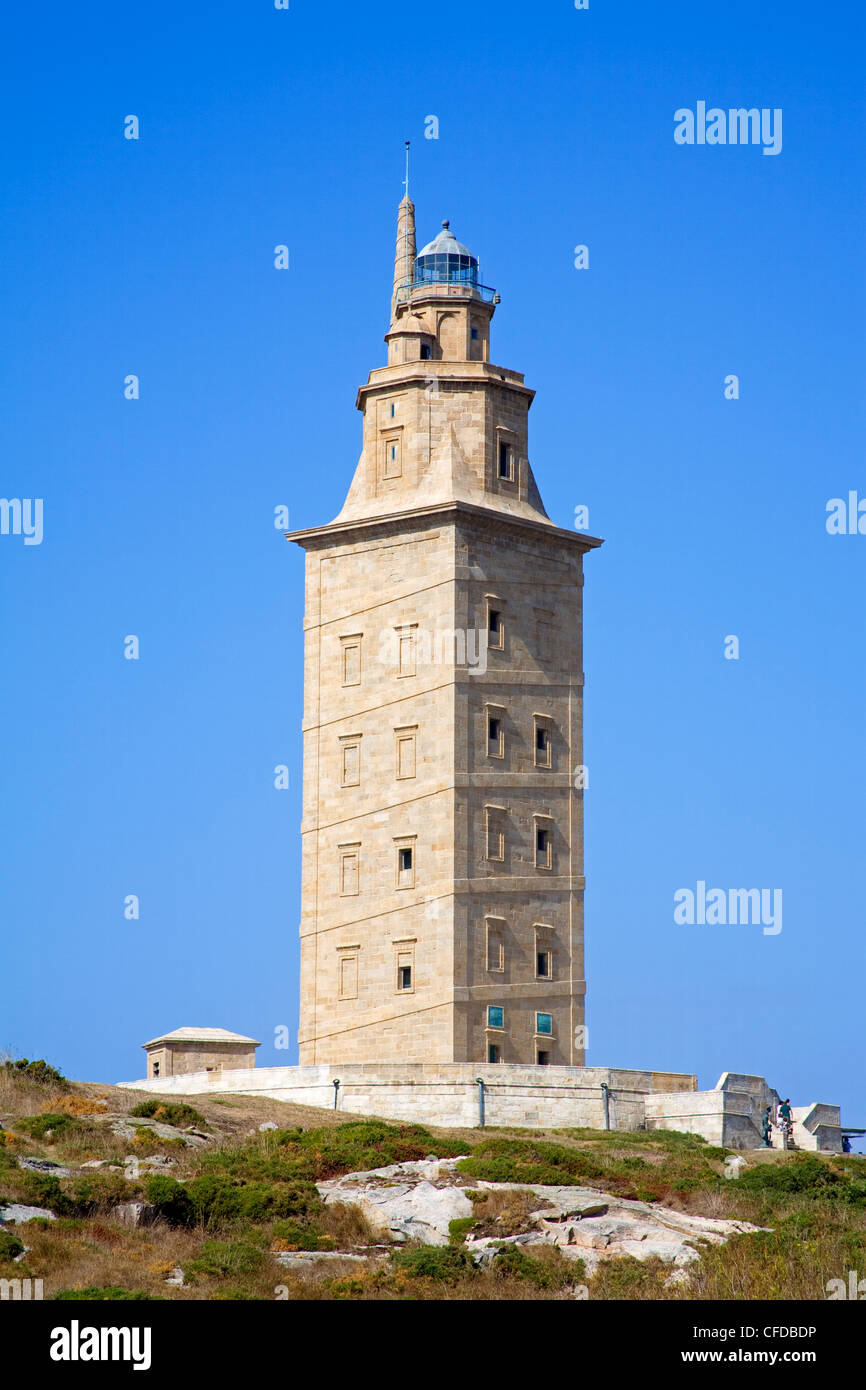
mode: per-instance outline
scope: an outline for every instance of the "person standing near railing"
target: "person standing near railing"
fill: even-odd
[[[787,1149],[790,1144],[792,1133],[792,1112],[789,1097],[779,1106],[779,1121],[783,1139],[783,1147]]]

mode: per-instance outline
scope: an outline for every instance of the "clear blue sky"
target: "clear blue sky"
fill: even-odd
[[[0,1041],[86,1080],[141,1076],[141,1041],[184,1023],[223,1026],[261,1038],[260,1065],[297,1059],[272,1047],[275,1027],[297,1028],[303,555],[273,528],[273,508],[286,503],[296,528],[329,521],[340,508],[361,447],[354,390],[383,356],[404,138],[415,141],[413,190],[423,242],[447,215],[503,298],[494,325],[494,360],[523,371],[538,394],[531,415],[531,460],[550,515],[566,527],[581,503],[606,545],[588,558],[586,591],[587,945],[591,1062],[696,1072],[707,1087],[726,1069],[760,1072],[796,1102],[842,1102],[849,1122],[863,1122],[865,536],[828,536],[825,503],[866,485],[864,462],[864,38],[861,6],[842,4],[608,0],[437,4],[292,2],[288,13],[265,1],[21,6],[7,16],[0,98],[3,137],[2,494],[44,499],[44,543],[2,535],[3,858]],[[782,888],[784,930],[676,925],[672,895],[701,879],[711,886]],[[707,105],[783,108],[783,150],[675,145],[674,110]],[[590,270],[573,269],[575,244],[590,246]],[[126,374],[140,376],[141,400],[123,399]],[[140,637],[141,660],[123,659],[125,635]],[[273,789],[277,763],[291,767],[291,789]],[[140,920],[124,920],[124,897],[140,895]],[[290,246],[290,270],[273,269],[276,244]],[[139,115],[140,140],[123,139],[125,115]],[[740,637],[740,660],[723,659],[726,635]],[[740,400],[723,398],[727,374],[740,376]],[[440,139],[423,138],[429,114],[440,118]]]

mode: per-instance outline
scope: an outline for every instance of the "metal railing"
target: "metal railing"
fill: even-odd
[[[397,302],[406,302],[412,298],[413,294],[426,294],[433,293],[438,297],[469,297],[477,298],[486,303],[496,302],[497,292],[491,287],[467,281],[416,280],[399,285],[396,294]]]

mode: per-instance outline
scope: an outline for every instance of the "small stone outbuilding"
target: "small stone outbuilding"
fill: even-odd
[[[255,1050],[261,1044],[254,1039],[218,1028],[183,1027],[143,1044],[147,1057],[147,1079],[153,1079],[197,1072],[214,1072],[255,1067]]]

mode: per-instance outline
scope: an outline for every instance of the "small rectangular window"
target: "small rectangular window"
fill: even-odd
[[[504,730],[502,717],[498,715],[488,715],[488,727],[487,750],[488,756],[500,758],[504,757]]]
[[[421,344],[420,355],[421,360],[429,360],[431,356],[431,348],[429,344]]]
[[[340,895],[345,896],[353,896],[359,894],[359,853],[357,848],[341,850],[340,873]]]
[[[479,336],[478,328],[473,327],[471,330],[471,338],[473,341],[477,341]]]
[[[408,677],[416,675],[416,647],[414,627],[397,628],[398,638],[398,677]]]
[[[412,970],[411,966],[399,966],[398,977],[398,988],[402,991],[411,991],[412,985]]]
[[[505,834],[503,812],[495,808],[486,808],[486,859],[489,861],[504,862]]]
[[[499,452],[498,471],[500,479],[513,480],[513,459],[510,445],[504,441],[500,441],[499,446]]]
[[[345,788],[360,785],[360,739],[343,739],[341,743],[341,786]]]
[[[491,607],[488,611],[488,648],[502,650],[504,645],[504,627],[501,611]]]
[[[550,1052],[546,1050],[538,1050],[537,1055],[537,1065],[550,1065]]]
[[[396,885],[398,889],[407,889],[414,888],[416,873],[414,851],[414,845],[405,841],[397,844],[396,863]]]
[[[536,830],[536,867],[550,868],[552,863],[551,855],[552,851],[550,831],[537,825]]]
[[[548,1013],[536,1013],[536,1033],[540,1035],[551,1036],[553,1031],[553,1025],[552,1016]]]
[[[500,1006],[488,1006],[487,1011],[487,1027],[494,1028],[500,1029],[504,1027],[504,1009]]]
[[[391,418],[395,418],[395,403],[392,402],[390,406],[390,414]]]
[[[502,929],[499,924],[487,923],[487,971],[501,972],[504,970],[504,943]]]
[[[354,956],[342,956],[340,960],[340,979],[339,983],[341,999],[352,999],[357,998],[358,988],[358,959]]]
[[[343,687],[361,685],[361,636],[341,637],[341,671],[342,683]]]
[[[416,778],[416,736],[414,732],[397,730],[396,735],[396,776],[398,780]]]
[[[551,956],[549,951],[539,951],[536,957],[536,977],[549,979],[551,976]]]
[[[541,767],[550,767],[552,763],[552,742],[549,728],[546,723],[541,722],[536,717],[535,728],[535,765]]]
[[[400,478],[402,471],[399,440],[395,438],[390,438],[385,441],[384,470],[384,478],[389,479]]]
[[[499,1044],[490,1044],[488,1047],[488,1063],[499,1063],[501,1059],[501,1050]]]

